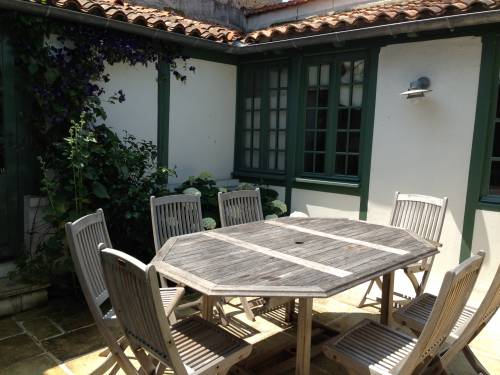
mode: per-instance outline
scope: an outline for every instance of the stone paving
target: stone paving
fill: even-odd
[[[36,374],[89,374],[104,359],[98,355],[103,347],[103,342],[99,335],[90,315],[83,302],[70,300],[53,300],[46,306],[21,313],[0,320],[0,375]],[[274,373],[293,374],[295,327],[287,326],[279,316],[279,312],[256,318],[256,322],[249,322],[241,311],[228,306],[228,311],[234,320],[228,329],[254,345],[253,354],[243,365],[258,374]],[[365,318],[378,319],[378,310],[372,307],[360,310],[354,306],[364,288],[360,287],[326,300],[315,300],[314,309],[314,319],[317,323],[339,331],[343,331]],[[484,331],[472,343],[473,350],[484,365],[489,369],[491,374],[500,374],[500,339],[500,314],[496,315]],[[345,371],[322,355],[318,348],[318,354],[312,360],[311,374],[335,374],[344,375]],[[457,375],[475,374],[461,355],[453,363],[451,373]],[[270,364],[275,365],[281,361],[283,371],[269,371]],[[321,332],[315,335],[318,341],[324,338]]]

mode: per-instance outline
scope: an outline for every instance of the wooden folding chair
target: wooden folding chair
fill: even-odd
[[[110,350],[103,352],[107,357],[103,364],[92,373],[96,375],[104,373],[117,364],[128,374],[136,374],[137,372],[124,353],[128,344],[124,338],[116,338],[111,329],[119,326],[114,310],[105,308],[108,298],[108,294],[101,265],[98,247],[100,243],[110,247],[111,243],[102,209],[98,209],[96,213],[85,216],[72,223],[68,222],[65,227],[67,239],[74,265],[85,299],[99,331]],[[175,289],[161,289],[161,297],[167,303],[172,299]]]
[[[414,194],[402,194],[396,191],[389,224],[394,227],[403,228],[411,231],[423,238],[441,247],[439,242],[445,217],[448,199]],[[405,274],[410,281],[415,291],[415,297],[421,295],[425,288],[434,260],[434,255],[419,262],[409,265],[403,269]],[[381,278],[374,278],[370,283],[363,297],[358,305],[361,308],[370,304],[365,303],[375,283],[382,291],[382,282]],[[396,292],[394,294],[407,300],[411,298]],[[415,275],[422,273],[420,283]]]
[[[469,346],[470,342],[476,337],[487,324],[497,311],[500,305],[500,265],[492,282],[480,305],[477,309],[469,306],[465,307],[446,342],[445,349],[441,356],[441,360],[445,369],[460,351],[462,351],[464,355],[475,371],[479,374],[487,375],[488,372],[475,356]],[[401,324],[407,326],[419,336],[422,331],[436,302],[436,296],[425,293],[418,297],[401,308],[394,313],[394,319]]]
[[[176,374],[183,375],[211,374],[209,375],[226,374],[232,366],[248,356],[252,349],[251,345],[213,324],[199,317],[190,317],[170,326],[168,318],[184,293],[184,288],[176,288],[175,297],[169,301],[168,305],[164,308],[159,290],[157,274],[153,265],[146,265],[125,253],[111,249],[104,249],[101,253],[102,264],[111,301],[115,307],[117,316],[134,354],[146,374],[163,374],[168,367]]]
[[[237,225],[264,220],[260,193],[260,189],[252,190],[241,190],[224,193],[218,192],[218,198],[221,226],[224,227]],[[244,297],[239,297],[247,319],[255,321],[255,314],[251,307],[257,307],[258,314],[262,314],[277,309],[285,304],[287,320],[290,320],[293,313],[295,300],[291,298],[257,298],[251,301]]]
[[[341,364],[353,375],[375,374],[380,375],[394,374],[403,375],[417,374],[424,370],[428,370],[432,374],[446,373],[440,359],[439,354],[444,342],[450,333],[462,311],[475,283],[484,258],[484,254],[478,254],[463,262],[453,270],[447,272],[432,311],[418,339],[369,320],[365,320],[345,333],[328,341],[323,348],[325,355]]]
[[[202,219],[201,201],[199,196],[183,194],[158,197],[150,196],[150,205],[155,248],[157,253],[170,237],[200,232],[204,230]],[[222,300],[218,300],[215,305],[220,320],[223,325],[229,325],[229,318],[225,313],[223,307]],[[184,309],[194,307],[201,310],[202,306],[202,297],[196,300],[177,306],[178,309]],[[168,282],[161,276],[161,286],[166,287]]]

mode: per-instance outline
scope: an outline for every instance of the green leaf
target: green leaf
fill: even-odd
[[[96,197],[104,199],[105,198],[110,198],[107,191],[106,187],[102,184],[100,182],[94,181],[92,186],[93,192]]]

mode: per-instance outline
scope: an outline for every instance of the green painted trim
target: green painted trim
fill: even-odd
[[[497,41],[494,34],[488,34],[483,37],[483,46],[482,51],[480,73],[478,95],[476,110],[475,122],[470,161],[467,191],[462,231],[462,237],[460,253],[460,261],[470,257],[474,228],[475,214],[479,204],[484,167],[484,161],[486,157],[486,147],[488,135],[490,114],[493,103],[491,99],[496,89],[496,80],[490,79],[495,76],[495,69],[498,63],[495,61],[496,53]]]
[[[157,129],[158,161],[158,166],[168,166],[169,140],[170,91],[170,65],[163,61],[158,64],[158,112]]]
[[[285,202],[290,211],[291,209],[292,197],[292,191],[295,177],[296,159],[296,155],[295,151],[296,147],[299,124],[299,109],[301,85],[301,76],[303,61],[301,54],[296,53],[289,62],[289,84],[288,101],[287,105],[288,109],[287,114],[288,121],[287,128],[286,151],[286,172],[285,195]]]
[[[194,59],[198,59],[213,62],[234,65],[238,65],[238,56],[233,55],[210,50],[209,49],[205,49],[189,47],[182,47],[182,54],[190,58]]]
[[[334,182],[328,183],[328,181],[320,180],[307,180],[307,182],[303,182],[307,179],[297,179],[299,180],[293,183],[292,188],[297,189],[316,191],[323,192],[341,194],[343,195],[360,196],[360,187],[340,185]]]
[[[296,179],[295,177],[295,182],[299,183],[308,184],[312,184],[328,186],[334,187],[353,188],[358,188],[360,187],[359,183],[353,183],[341,181],[328,180],[322,179],[316,179],[297,177]]]
[[[365,72],[365,81],[368,85],[363,99],[365,104],[364,111],[362,119],[362,123],[364,127],[361,137],[360,172],[360,180],[361,186],[359,216],[359,220],[367,220],[369,189],[371,170],[372,147],[373,141],[374,122],[376,103],[376,92],[378,69],[378,61],[380,49],[379,47],[370,48],[368,60],[368,72]]]

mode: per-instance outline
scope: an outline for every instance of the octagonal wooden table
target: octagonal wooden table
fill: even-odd
[[[152,262],[160,273],[167,278],[186,285],[201,292],[207,297],[224,296],[299,297],[296,374],[305,375],[310,373],[310,363],[312,314],[312,298],[326,298],[351,288],[376,277],[383,276],[381,323],[389,324],[391,318],[394,271],[438,253],[435,245],[406,230],[347,219],[319,218],[286,218],[268,220],[176,237],[169,239],[154,258]],[[204,314],[209,317],[212,311],[210,302]]]

